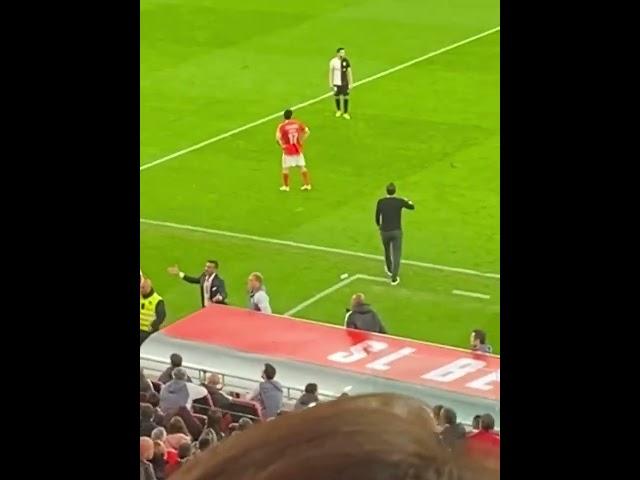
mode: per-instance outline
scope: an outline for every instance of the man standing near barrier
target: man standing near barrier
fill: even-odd
[[[152,286],[151,282],[148,278],[144,278],[141,283],[140,292],[140,346],[152,334],[159,330],[166,317],[166,311],[164,301],[161,296],[156,293]]]
[[[267,294],[264,285],[263,278],[261,274],[257,272],[254,272],[249,275],[248,281],[249,305],[252,310],[270,314],[272,313],[269,296]]]
[[[200,285],[201,305],[203,308],[213,304],[222,304],[226,305],[227,293],[224,280],[218,274],[219,261],[213,260],[207,260],[204,271],[200,276],[194,277],[187,275],[179,269],[177,265],[168,268],[168,272],[172,275],[177,276],[186,282],[192,284],[196,284]]]
[[[396,197],[396,187],[394,183],[389,183],[386,188],[387,196],[378,200],[375,213],[375,221],[380,230],[381,238],[383,244],[385,257],[385,271],[391,278],[391,285],[397,285],[400,280],[398,276],[400,267],[402,247],[402,224],[401,219],[402,209],[414,210],[415,206],[412,202],[406,199]]]

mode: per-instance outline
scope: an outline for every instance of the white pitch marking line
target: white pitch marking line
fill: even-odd
[[[290,316],[314,303],[324,297],[360,278],[360,275],[355,275],[341,281],[334,285],[324,290],[305,301],[289,310],[282,315],[286,316]]]
[[[264,237],[207,228],[146,219],[140,219],[140,223],[208,234],[237,238],[305,249],[347,255],[376,260],[384,260],[384,257],[376,255],[334,248],[301,243]],[[500,275],[493,273],[486,273],[468,269],[440,265],[410,260],[401,260],[404,264],[444,271],[459,273],[490,278],[500,279]]]
[[[149,163],[140,166],[140,172],[175,158],[199,149],[208,145],[214,143],[251,128],[281,117],[282,113],[278,112],[209,139],[201,142]],[[360,86],[398,71],[433,57],[487,36],[500,30],[500,26],[494,28],[445,47],[371,76],[354,83],[353,87]],[[333,92],[329,92],[294,106],[290,108],[296,110],[314,104],[333,95]]]
[[[334,292],[356,280],[362,279],[385,282],[389,282],[389,279],[380,277],[376,277],[362,274],[356,274],[345,279],[326,289],[291,309],[283,314],[285,316],[290,316],[314,303],[324,297]]]
[[[479,298],[486,299],[490,299],[490,295],[483,294],[479,293],[465,291],[459,290],[453,290],[452,292],[453,294],[466,296]]]

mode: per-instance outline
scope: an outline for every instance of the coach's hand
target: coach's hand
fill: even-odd
[[[175,265],[167,268],[167,270],[169,274],[176,276],[180,274],[180,270],[178,266],[179,265]]]

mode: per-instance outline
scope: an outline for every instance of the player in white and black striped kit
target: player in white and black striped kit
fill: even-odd
[[[350,119],[349,108],[349,92],[350,88],[353,84],[353,80],[351,66],[350,62],[345,55],[345,49],[341,47],[337,49],[336,57],[331,59],[329,67],[329,83],[334,92],[336,109],[336,117],[342,116],[346,119]],[[340,100],[342,96],[342,109]]]

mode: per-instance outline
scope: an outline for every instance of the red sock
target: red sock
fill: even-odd
[[[289,173],[282,173],[283,185],[285,186],[289,186]]]
[[[304,170],[300,173],[302,174],[303,182],[304,185],[310,185],[309,176],[309,172],[306,170]]]

